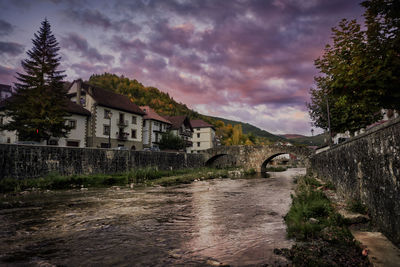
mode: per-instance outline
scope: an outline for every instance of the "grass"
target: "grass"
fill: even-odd
[[[188,183],[200,178],[205,179],[210,179],[220,177],[227,177],[228,173],[227,169],[219,170],[221,169],[206,168],[171,170],[159,170],[154,167],[146,167],[148,168],[134,169],[123,173],[113,174],[98,174],[82,175],[62,176],[56,173],[50,173],[45,177],[25,179],[19,179],[7,178],[0,180],[0,192],[2,193],[23,191],[33,189],[42,189],[46,190],[67,189],[86,187],[95,187],[122,186],[127,185],[132,183],[149,185],[150,184],[171,185],[181,183]]]
[[[276,250],[292,261],[294,266],[369,266],[368,259],[361,255],[361,249],[354,239],[345,222],[344,218],[336,212],[329,200],[323,192],[323,188],[319,182],[310,176],[297,177],[297,182],[296,195],[292,197],[292,205],[285,218],[288,236],[296,239],[296,244],[290,249]]]
[[[362,203],[361,202],[359,199],[352,199],[354,200],[349,200],[346,204],[347,210],[348,210],[355,213],[359,213],[364,215],[368,214],[368,210],[367,206]]]

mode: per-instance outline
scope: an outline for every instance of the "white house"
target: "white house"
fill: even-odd
[[[201,120],[191,120],[190,122],[194,130],[192,140],[192,147],[191,147],[189,152],[194,153],[200,153],[201,150],[205,150],[214,147],[216,142],[215,134],[215,130],[214,126]]]
[[[90,116],[90,112],[78,105],[72,102],[68,101],[66,108],[66,110],[71,115],[65,118],[67,124],[73,127],[66,138],[49,138],[49,145],[63,146],[84,147],[86,146],[86,135],[88,119]],[[18,140],[17,131],[0,131],[0,143],[16,143],[19,141],[25,141],[23,140]],[[0,124],[4,124],[10,121],[12,119],[4,116],[5,101],[0,103]],[[44,141],[40,144],[46,145],[46,141]]]
[[[79,80],[74,81],[67,92],[71,100],[91,112],[91,117],[88,124],[87,139],[87,147],[94,147],[105,148],[112,147],[126,147],[135,150],[140,150],[143,148],[142,133],[143,117],[145,113],[127,97],[101,88],[92,86]]]
[[[171,122],[166,119],[158,114],[152,109],[148,106],[141,106],[142,111],[147,114],[143,117],[143,146],[147,148],[156,147],[158,148],[159,141],[161,140],[163,133],[167,132],[171,125]]]

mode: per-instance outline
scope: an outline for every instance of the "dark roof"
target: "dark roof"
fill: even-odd
[[[158,114],[153,109],[148,106],[141,106],[140,108],[147,114],[142,118],[145,119],[145,120],[148,119],[159,121],[162,122],[169,124],[171,124],[171,122]]]
[[[73,102],[68,100],[66,107],[66,111],[73,114],[77,114],[87,116],[91,116],[91,113],[87,110],[81,106]],[[6,102],[9,102],[13,100],[14,98],[13,96],[9,98],[0,102],[0,110],[6,109],[5,108]]]
[[[199,119],[200,120],[190,120],[190,122],[193,128],[207,128],[209,127],[214,129],[214,126],[204,121]]]
[[[0,91],[4,91],[12,93],[12,90],[10,85],[2,84],[0,84]]]
[[[191,125],[190,121],[187,116],[181,115],[183,116],[164,116],[165,118],[171,122],[172,126],[171,125],[171,130],[176,130],[181,128],[182,124],[184,124],[193,130],[192,126]]]
[[[73,114],[77,114],[85,116],[91,116],[91,113],[87,110],[81,106],[73,102],[69,101],[68,101],[66,109],[69,112]]]
[[[143,111],[126,96],[119,94],[113,92],[102,88],[93,86],[82,82],[82,88],[88,93],[92,96],[99,105],[120,110],[141,115],[146,115]]]

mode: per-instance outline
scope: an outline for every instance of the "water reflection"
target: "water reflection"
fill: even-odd
[[[290,193],[293,187],[292,177],[304,169],[292,169],[281,173],[272,173],[269,179],[219,179],[166,188],[151,188],[134,190],[113,188],[84,191],[68,191],[31,194],[24,196],[3,198],[0,213],[1,224],[0,229],[0,264],[21,265],[30,265],[47,264],[72,266],[101,265],[141,266],[190,265],[207,265],[207,260],[212,259],[235,266],[271,264],[280,259],[272,253],[273,247],[290,247],[291,241],[285,239],[285,226],[282,218],[287,212],[290,202]]]

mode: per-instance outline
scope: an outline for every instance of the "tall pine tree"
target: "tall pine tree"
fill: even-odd
[[[56,70],[59,66],[61,57],[58,56],[59,46],[57,41],[51,31],[49,22],[46,18],[41,24],[39,31],[34,35],[33,44],[33,48],[27,52],[28,58],[21,62],[23,68],[26,73],[17,73],[16,93],[6,104],[6,115],[12,119],[10,122],[2,127],[4,130],[17,131],[19,140],[30,140],[39,142],[44,140],[49,141],[50,137],[66,137],[70,129],[65,123],[65,117],[69,115],[66,110],[66,105],[68,101],[66,91],[63,87],[63,71]]]

